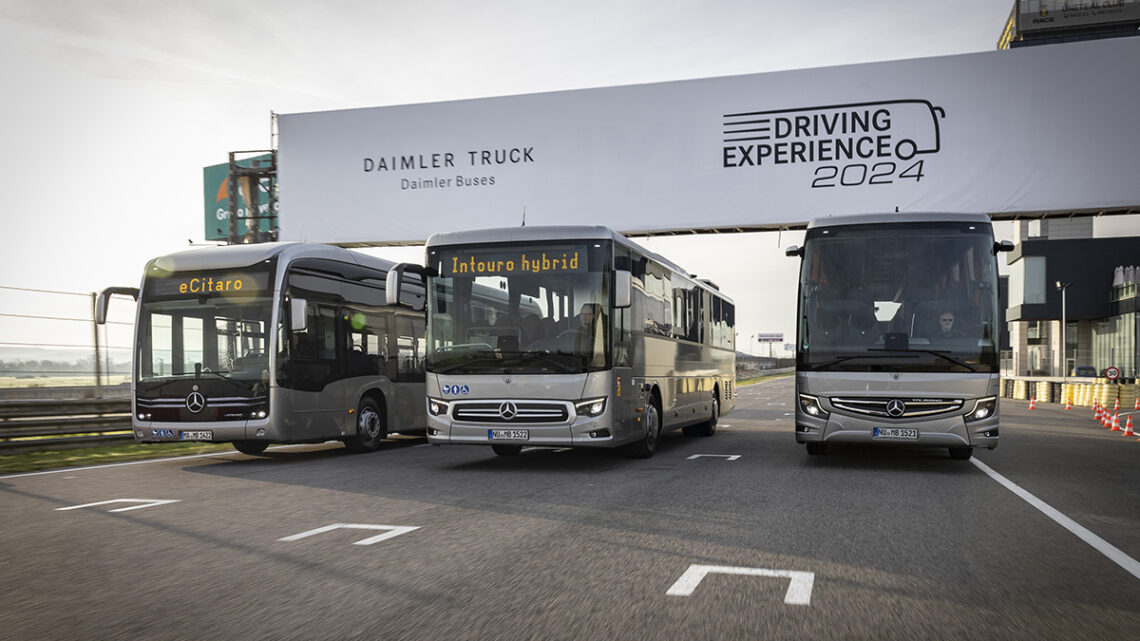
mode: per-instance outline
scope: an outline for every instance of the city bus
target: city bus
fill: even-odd
[[[999,341],[1001,318],[998,302],[997,252],[1012,250],[1011,242],[995,243],[990,219],[983,214],[889,214],[821,218],[808,223],[803,247],[789,247],[785,254],[801,258],[797,308],[795,437],[812,455],[823,454],[833,443],[946,447],[954,459],[969,459],[975,447],[994,449],[999,443]]]
[[[153,259],[146,265],[140,288],[108,288],[97,301],[97,322],[105,321],[108,296],[128,293],[137,299],[132,389],[134,437],[144,443],[187,441],[230,442],[241,453],[260,454],[270,444],[342,440],[352,451],[376,451],[388,433],[422,433],[425,428],[423,346],[425,321],[423,313],[386,303],[386,279],[393,262],[333,246],[301,243],[266,243],[190,249]],[[406,304],[423,300],[423,290],[417,277],[403,287]]]
[[[645,458],[653,455],[663,431],[678,429],[695,436],[713,436],[719,417],[735,407],[735,308],[712,281],[698,279],[676,265],[607,228],[596,226],[556,226],[496,229],[435,234],[427,241],[425,266],[397,266],[389,275],[388,301],[395,304],[402,295],[397,283],[410,282],[404,272],[419,272],[425,278],[427,319],[426,374],[428,439],[431,444],[489,445],[498,456],[518,455],[526,446],[625,448],[630,455]],[[506,300],[506,311],[491,307],[491,302]]]

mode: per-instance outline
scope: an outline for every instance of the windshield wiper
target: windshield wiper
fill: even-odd
[[[864,358],[877,359],[887,358],[891,357],[885,354],[881,355],[873,354],[855,354],[840,356],[828,362],[813,366],[812,369],[818,370],[845,362],[849,360]],[[882,352],[886,350],[878,350]]]
[[[520,354],[520,360],[524,362],[527,360],[541,360],[562,370],[567,373],[581,373],[585,371],[581,366],[577,364],[573,366],[552,357],[549,352],[528,351]],[[556,354],[573,356],[577,359],[575,355],[564,352],[556,352]]]
[[[922,349],[892,350],[872,348],[868,351],[891,351],[914,352],[930,354],[944,359],[969,370],[971,372],[976,372],[977,369],[966,362],[948,355],[952,352],[945,351]]]
[[[466,366],[487,361],[498,362],[502,360],[494,355],[483,355],[471,358],[447,365],[434,367],[431,371],[438,374],[442,374],[454,371]]]

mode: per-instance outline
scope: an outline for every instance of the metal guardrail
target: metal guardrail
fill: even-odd
[[[33,399],[0,401],[0,451],[5,453],[73,448],[133,441],[131,422],[131,401],[126,398],[104,399]]]

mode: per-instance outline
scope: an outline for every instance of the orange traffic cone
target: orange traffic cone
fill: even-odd
[[[1140,410],[1140,395],[1138,395],[1134,404],[1134,410]]]
[[[1118,414],[1114,412],[1112,420],[1112,425],[1110,431],[1121,431],[1119,419]]]
[[[1031,410],[1035,410],[1035,397],[1032,397],[1028,409]]]
[[[1093,405],[1094,409],[1094,421],[1100,422],[1102,417],[1101,407],[1098,401],[1094,401]]]
[[[1118,397],[1115,401],[1114,407],[1114,411],[1119,411],[1120,407],[1120,402]]]
[[[1065,410],[1071,410],[1072,408],[1072,404],[1071,399],[1067,399],[1066,402]]]
[[[1105,408],[1102,413],[1102,426],[1106,428],[1111,428],[1111,420],[1109,411]]]
[[[1123,433],[1124,436],[1135,436],[1134,428],[1133,425],[1132,416],[1128,415],[1125,429]]]

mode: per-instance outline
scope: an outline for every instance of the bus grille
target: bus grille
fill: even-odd
[[[887,418],[909,418],[932,415],[956,411],[962,408],[964,402],[960,399],[904,398],[851,397],[834,397],[830,399],[832,406],[852,413]],[[888,404],[896,400],[901,401],[906,405],[902,414],[894,415],[888,412]]]
[[[490,401],[486,402],[475,402],[457,403],[453,406],[452,417],[458,421],[481,423],[511,423],[515,424],[556,423],[568,422],[570,416],[568,403],[546,402]],[[504,412],[511,417],[506,419]],[[514,409],[506,407],[508,404]]]

